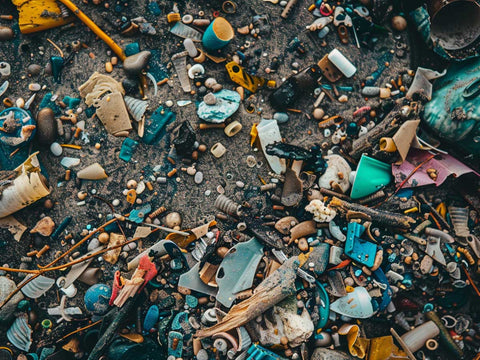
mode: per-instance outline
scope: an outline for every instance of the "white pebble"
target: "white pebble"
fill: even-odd
[[[238,188],[242,188],[246,185],[241,181],[236,181],[236,185]]]
[[[199,171],[195,174],[194,180],[196,184],[201,184],[203,180],[203,173]]]
[[[51,144],[50,149],[50,150],[54,156],[59,156],[63,153],[63,149],[59,143],[55,142]]]
[[[166,106],[168,107],[172,107],[174,103],[173,102],[172,100],[167,100],[165,103]]]
[[[120,205],[120,201],[119,199],[115,199],[112,201],[112,205],[115,207]]]

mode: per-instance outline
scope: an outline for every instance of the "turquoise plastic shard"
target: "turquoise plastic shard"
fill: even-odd
[[[47,107],[52,109],[54,112],[55,116],[60,116],[63,112],[61,108],[56,104],[56,102],[51,100],[53,96],[53,93],[49,93],[45,94],[39,106],[39,110]],[[92,116],[95,111],[95,109],[94,109],[92,114]],[[91,116],[86,115],[90,118]]]
[[[138,142],[129,138],[125,138],[125,140],[123,141],[119,156],[119,158],[127,162],[129,162],[131,159],[138,145]]]
[[[448,70],[445,76],[436,80],[434,86],[432,100],[425,105],[424,116],[424,121],[437,136],[443,139],[467,153],[476,155],[480,155],[480,99],[479,95],[480,69],[480,59],[474,59],[460,63],[453,63]]]
[[[161,139],[165,133],[164,128],[167,125],[175,121],[176,115],[171,111],[161,106],[155,110],[151,117],[145,120],[145,130],[143,138],[143,142],[150,145],[156,141]]]
[[[374,244],[361,238],[366,228],[362,225],[354,222],[349,222],[347,229],[347,237],[345,245],[345,254],[351,258],[351,259],[368,267],[372,267],[374,263],[376,252],[377,246]]]
[[[64,64],[64,60],[62,57],[58,56],[51,56],[50,61],[52,69],[52,74],[56,83],[61,83],[61,73],[63,69]]]
[[[80,98],[74,98],[69,96],[65,96],[62,101],[63,101],[63,103],[67,105],[68,108],[71,109],[75,108],[80,104],[81,100]]]
[[[280,356],[273,352],[264,348],[261,346],[253,343],[247,351],[248,356],[245,360],[286,360],[285,358]]]
[[[226,119],[232,115],[238,110],[241,98],[239,94],[235,91],[224,89],[214,94],[216,98],[216,104],[212,105],[208,105],[203,101],[199,104],[197,112],[198,116],[203,120],[207,122],[214,123],[223,123]]]
[[[132,210],[129,215],[129,221],[131,221],[137,223],[142,223],[145,216],[147,214],[151,212],[151,205],[149,204],[145,204],[145,205],[141,207],[138,209]]]
[[[150,332],[151,329],[155,327],[159,319],[159,310],[157,305],[152,305],[147,312],[143,324],[143,331],[147,333]]]
[[[168,355],[176,358],[180,358],[182,357],[183,347],[183,335],[179,332],[174,331],[170,331],[168,335]],[[176,342],[173,340],[177,339],[177,341]],[[173,344],[176,343],[176,345]]]
[[[140,47],[138,42],[133,42],[135,43],[126,44],[124,52],[127,57],[138,53],[140,52]]]

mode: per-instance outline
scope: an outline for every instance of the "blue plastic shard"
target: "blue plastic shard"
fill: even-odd
[[[214,94],[217,102],[213,105],[208,105],[203,101],[199,104],[197,112],[198,116],[203,120],[207,122],[214,123],[222,123],[228,118],[232,115],[238,110],[241,98],[238,92],[230,90],[224,89]]]
[[[151,205],[149,204],[145,204],[145,205],[141,207],[138,209],[132,210],[129,215],[129,221],[131,221],[137,223],[142,223],[146,214],[148,214],[151,210]]]
[[[150,145],[156,141],[162,138],[165,133],[163,130],[165,126],[175,121],[176,115],[171,111],[160,106],[151,116],[151,117],[145,120],[145,130],[143,138],[143,142]]]
[[[138,142],[129,138],[125,138],[125,140],[123,141],[119,156],[119,158],[127,162],[129,162],[131,159],[138,145]]]
[[[347,229],[347,237],[345,245],[345,254],[351,258],[351,259],[368,267],[372,267],[373,266],[377,249],[377,246],[374,244],[361,238],[361,236],[365,230],[364,226],[355,222],[349,222]]]
[[[152,53],[151,54],[147,68],[148,68],[148,72],[153,75],[156,80],[159,81],[161,80],[169,77],[169,71],[165,65],[162,61],[161,51],[157,49],[150,49],[148,50]]]
[[[143,324],[143,331],[147,333],[153,328],[154,328],[159,319],[159,310],[157,305],[152,305],[147,312]]]
[[[157,1],[153,0],[150,0],[149,4],[148,5],[148,9],[150,13],[156,16],[162,15],[161,14],[161,10]]]
[[[381,301],[379,305],[379,311],[381,311],[387,308],[392,299],[393,294],[393,290],[391,288],[389,284],[389,282],[382,269],[378,268],[377,270],[373,272],[373,278],[377,281],[381,283],[386,287],[382,292],[382,296]],[[412,275],[408,273],[404,275]]]
[[[247,351],[248,356],[249,355],[246,359],[247,360],[286,360],[286,359],[271,351],[266,349],[261,346],[253,343]]]
[[[138,42],[133,42],[135,43],[131,43],[125,46],[125,54],[127,57],[133,55],[134,55],[140,52],[140,47]]]

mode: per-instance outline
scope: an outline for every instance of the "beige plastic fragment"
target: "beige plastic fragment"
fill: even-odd
[[[100,164],[96,163],[94,163],[81,170],[77,172],[77,176],[79,179],[88,180],[99,180],[107,178],[108,176],[103,168]]]
[[[400,156],[401,160],[398,161],[397,164],[401,164],[406,158],[408,154],[409,150],[411,146],[418,147],[418,142],[416,136],[416,131],[419,125],[420,121],[419,119],[417,120],[410,120],[403,123],[392,138],[384,138],[380,139],[380,149],[388,152],[389,145],[392,141],[395,148],[398,152]]]
[[[38,221],[36,225],[34,227],[30,232],[31,233],[38,233],[43,236],[49,236],[52,234],[55,227],[55,224],[51,217],[47,216],[45,216],[45,217]]]
[[[104,260],[112,264],[115,264],[118,260],[118,258],[121,252],[121,248],[120,247],[115,249],[110,250],[103,255]],[[126,239],[122,234],[112,233],[111,232],[108,247],[111,247],[116,246],[122,244],[126,241]]]
[[[12,216],[7,216],[7,217],[0,219],[0,228],[5,229],[6,229],[15,237],[13,238],[17,241],[21,241],[20,240],[23,234],[27,229],[27,227],[21,223],[16,219]]]
[[[39,152],[36,152],[29,157],[25,162],[14,170],[17,175],[12,184],[3,190],[0,200],[0,218],[5,217],[23,208],[48,195],[50,192],[46,179],[40,172],[40,166],[36,156]]]
[[[94,87],[98,84],[108,84],[112,92],[117,91],[123,95],[125,92],[121,84],[114,79],[110,76],[98,73],[99,72],[94,72],[87,81],[78,88],[80,95],[84,98],[93,91]]]
[[[131,122],[122,95],[118,92],[103,96],[103,98],[96,100],[93,104],[96,108],[96,114],[109,133],[115,135],[132,129]]]

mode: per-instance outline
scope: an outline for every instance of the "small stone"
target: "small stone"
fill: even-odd
[[[218,84],[214,84],[212,87],[213,92],[218,92],[222,90],[223,88],[223,86],[222,85],[217,83]]]
[[[239,188],[244,188],[245,186],[244,182],[240,181],[236,181],[236,186]]]
[[[77,194],[78,199],[81,200],[85,200],[86,196],[87,198],[88,193],[85,191],[79,191]]]
[[[304,238],[300,238],[298,242],[298,248],[303,252],[305,252],[309,250],[309,245],[306,239]]]
[[[292,68],[294,69],[298,69],[300,66],[301,65],[297,62],[293,62],[291,65]]]
[[[194,178],[194,182],[197,184],[201,184],[203,180],[203,173],[199,171],[197,172],[196,173]]]
[[[380,98],[389,98],[391,94],[391,90],[388,88],[380,88]]]
[[[273,117],[276,121],[281,124],[284,123],[288,122],[289,118],[288,113],[278,112],[273,115]]]
[[[105,70],[107,73],[111,73],[113,70],[113,66],[111,62],[106,62],[105,65]]]
[[[208,93],[203,97],[203,101],[208,105],[215,105],[217,101],[216,96],[212,93]]]
[[[403,31],[405,30],[407,26],[407,22],[405,18],[401,16],[397,15],[392,18],[391,23],[394,30],[399,31]]]
[[[50,108],[43,108],[38,112],[37,117],[37,130],[36,137],[40,145],[47,146],[53,143],[57,136],[57,128],[55,120],[55,116],[53,110]]]
[[[90,251],[97,249],[101,245],[98,239],[97,238],[93,238],[89,243],[87,247],[87,250]]]
[[[63,153],[63,149],[59,143],[55,142],[53,142],[50,147],[50,150],[54,156],[59,156]]]
[[[34,227],[30,232],[31,233],[37,233],[43,236],[50,236],[53,232],[55,225],[54,221],[48,216],[46,216],[37,222],[37,223]]]
[[[188,175],[194,176],[196,173],[197,172],[194,166],[189,166],[191,167],[188,167],[186,171]]]
[[[115,199],[112,201],[112,205],[115,207],[119,205],[120,205],[120,201],[119,199]]]
[[[27,71],[30,75],[35,76],[39,75],[41,73],[42,69],[42,67],[40,65],[36,64],[32,64],[28,66]]]
[[[172,100],[167,100],[165,103],[166,106],[168,107],[172,107],[174,103],[173,102]]]
[[[346,103],[348,100],[348,96],[346,95],[341,95],[338,99],[339,102],[342,103]]]
[[[216,83],[217,85],[217,83],[216,79],[212,78],[207,78],[205,81],[204,85],[208,88],[212,88]]]
[[[22,108],[24,108],[25,104],[25,100],[21,97],[17,99],[15,103],[17,107]]]
[[[123,67],[127,75],[134,76],[139,75],[140,73],[147,65],[151,55],[151,51],[142,51],[138,53],[130,56],[125,59],[123,63]]]
[[[170,228],[173,228],[177,226],[180,226],[182,222],[182,218],[180,214],[177,212],[170,212],[165,218],[165,225]]]
[[[369,97],[378,96],[380,95],[380,89],[379,87],[369,86],[365,86],[361,91],[362,95],[365,96]]]
[[[204,144],[200,144],[198,147],[198,151],[203,152],[205,152],[207,150],[207,146]]]
[[[32,83],[28,85],[29,90],[35,92],[36,92],[41,90],[41,85],[37,83]]]
[[[14,31],[11,28],[3,26],[0,26],[0,41],[7,41],[13,39],[14,35]]]
[[[218,185],[216,189],[219,194],[224,194],[225,192],[225,190],[223,186],[222,185]]]
[[[283,7],[285,7],[286,6],[288,2],[285,0],[281,0],[283,1],[280,1],[279,5]]]
[[[209,189],[207,189],[204,193],[205,196],[210,196],[211,194],[211,190]]]
[[[248,155],[246,159],[247,166],[251,168],[255,167],[257,163],[257,161],[255,157],[256,156],[250,155]]]
[[[321,108],[315,108],[313,112],[313,115],[314,119],[319,120],[320,120],[324,117],[325,113],[323,109]]]

